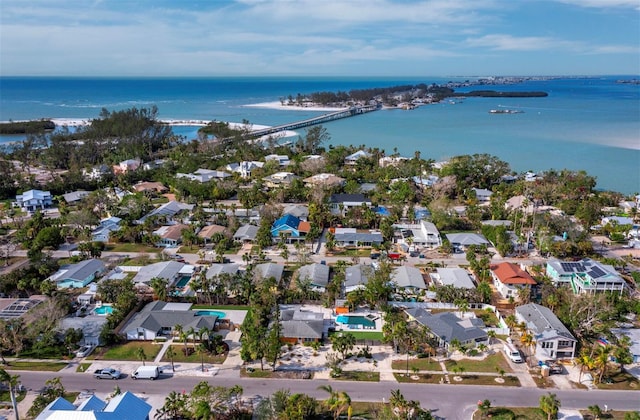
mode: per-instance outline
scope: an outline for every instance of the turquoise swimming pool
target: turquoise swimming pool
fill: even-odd
[[[342,324],[353,326],[361,326],[365,329],[375,329],[375,321],[369,317],[365,316],[355,315],[338,315],[336,318],[336,322]]]
[[[99,315],[105,316],[112,313],[113,309],[112,305],[108,304],[103,304],[103,305],[94,309],[94,314]]]
[[[224,312],[213,310],[199,310],[197,311],[196,312],[196,316],[217,316],[219,320],[220,319],[224,318],[226,314]]]
[[[176,284],[177,289],[178,288],[182,288],[186,286],[190,280],[192,278],[189,276],[184,276],[180,278]]]

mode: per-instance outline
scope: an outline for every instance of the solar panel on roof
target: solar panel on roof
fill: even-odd
[[[607,273],[600,268],[596,266],[594,266],[589,273],[589,274],[592,278],[596,278],[604,276]]]

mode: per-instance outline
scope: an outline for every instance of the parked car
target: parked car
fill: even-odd
[[[94,350],[95,346],[90,345],[86,345],[81,347],[76,351],[76,357],[85,357],[87,356]]]
[[[103,368],[105,369],[101,369],[95,370],[93,376],[98,379],[111,379],[115,380],[120,378],[121,377],[121,373],[120,371],[113,368]]]
[[[159,377],[160,373],[162,373],[158,366],[140,366],[132,375],[133,380],[140,379],[147,379],[154,380]]]

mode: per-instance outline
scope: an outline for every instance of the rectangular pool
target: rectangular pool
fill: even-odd
[[[338,323],[350,326],[360,326],[365,329],[375,329],[376,325],[375,320],[370,318],[366,316],[354,315],[338,315],[336,318],[336,323]]]

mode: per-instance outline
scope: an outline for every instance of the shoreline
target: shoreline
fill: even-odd
[[[243,105],[240,107],[273,109],[277,110],[296,111],[328,112],[339,111],[349,109],[349,107],[336,107],[314,106],[306,106],[284,105],[279,101],[274,101],[270,102],[267,102]]]

